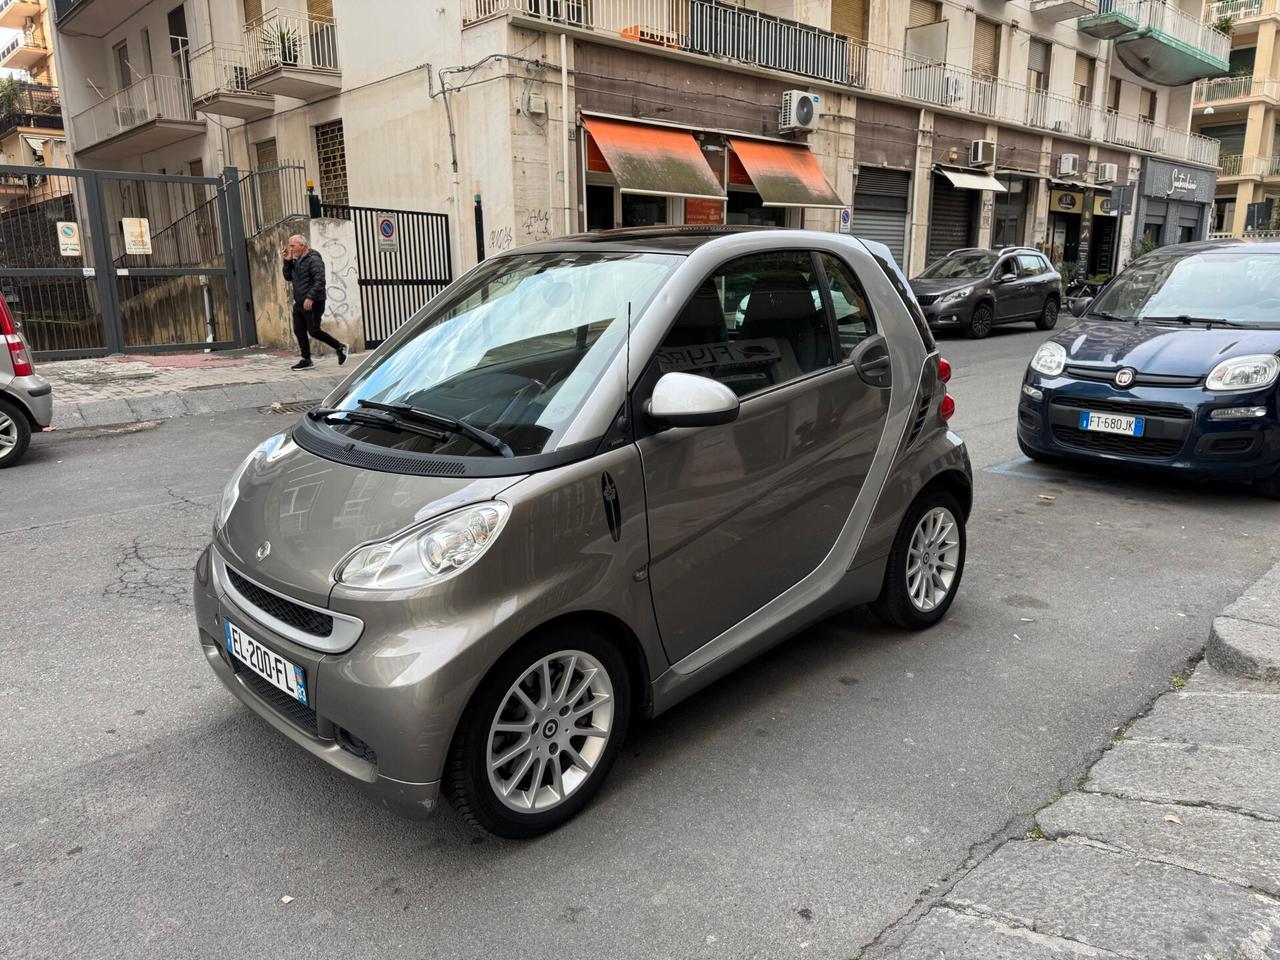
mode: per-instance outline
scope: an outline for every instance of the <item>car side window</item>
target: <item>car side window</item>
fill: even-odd
[[[1036,276],[1044,272],[1043,260],[1035,255],[1029,254],[1027,255],[1019,255],[1017,259],[1023,275],[1026,276]]]
[[[1015,257],[1011,256],[1000,261],[995,273],[996,281],[1005,275],[1011,273],[1016,275],[1019,273]]]
[[[854,271],[841,259],[830,254],[821,254],[821,260],[830,290],[842,361],[849,358],[859,343],[875,332],[874,322],[867,297]]]
[[[657,359],[661,373],[684,372],[711,377],[730,387],[739,396],[746,396],[834,364],[833,347],[812,255],[806,251],[780,251],[734,259],[705,281],[688,302],[659,348]]]

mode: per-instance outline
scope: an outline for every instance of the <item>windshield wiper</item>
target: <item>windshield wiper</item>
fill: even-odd
[[[315,408],[307,412],[308,417],[315,421],[329,423],[344,423],[371,426],[394,432],[406,432],[428,437],[439,442],[444,442],[448,438],[444,432],[402,420],[388,414],[380,414],[340,408]]]
[[[1124,322],[1132,322],[1137,323],[1138,318],[1127,318],[1103,311],[1088,310],[1088,315],[1111,321]]]
[[[1145,319],[1154,323],[1179,323],[1186,325],[1203,323],[1210,327],[1218,325],[1236,328],[1247,327],[1247,324],[1243,324],[1224,318],[1198,317],[1183,314],[1175,316],[1164,316],[1146,317]]]
[[[508,445],[501,439],[460,419],[438,414],[407,404],[390,404],[358,398],[357,403],[361,407],[384,412],[396,418],[397,422],[414,421],[442,430],[464,436],[494,453],[504,457],[513,457],[514,453]]]

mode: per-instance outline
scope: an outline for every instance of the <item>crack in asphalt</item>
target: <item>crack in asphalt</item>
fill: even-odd
[[[203,544],[174,544],[147,542],[140,536],[123,546],[121,556],[115,561],[116,577],[104,587],[102,597],[116,598],[153,607],[174,605],[182,609],[191,609],[193,605],[191,590],[191,572]]]
[[[188,498],[171,495],[174,499],[88,515],[72,516],[56,520],[5,529],[0,529],[0,536],[29,532],[89,521],[114,517],[149,510],[161,509],[183,504],[199,505],[203,509],[207,509],[207,504],[216,499],[219,494],[210,494],[192,498]]]

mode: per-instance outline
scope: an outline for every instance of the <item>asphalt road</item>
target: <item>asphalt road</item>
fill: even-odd
[[[190,572],[225,477],[248,449],[287,421],[254,411],[178,420],[135,432],[39,436],[27,463],[0,475],[0,683],[6,730],[0,745],[0,926],[5,957],[160,957],[684,958],[849,958],[916,913],[968,861],[1031,826],[1030,814],[1073,783],[1116,730],[1150,701],[1204,642],[1211,617],[1280,554],[1280,507],[1240,490],[1032,466],[1019,458],[1012,430],[1018,382],[1041,334],[1014,330],[981,342],[943,341],[955,368],[956,428],[969,442],[978,481],[968,565],[959,599],[943,625],[919,636],[890,631],[857,613],[811,629],[658,720],[640,724],[598,802],[567,828],[532,843],[499,842],[469,830],[447,808],[425,825],[399,821],[291,747],[220,688],[196,650],[189,598]]]

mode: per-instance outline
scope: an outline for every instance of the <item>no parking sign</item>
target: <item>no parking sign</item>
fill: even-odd
[[[845,208],[840,210],[839,215],[839,232],[845,234],[851,234],[851,209]]]
[[[378,249],[385,252],[393,252],[399,250],[399,236],[398,219],[394,214],[382,213],[377,216],[376,225]]]

